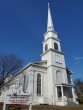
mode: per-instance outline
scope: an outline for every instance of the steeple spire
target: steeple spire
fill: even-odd
[[[50,31],[54,31],[54,29],[52,19],[50,9],[49,2],[48,4],[48,15],[47,28],[47,32]]]

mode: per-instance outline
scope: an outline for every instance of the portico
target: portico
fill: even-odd
[[[66,102],[75,101],[74,91],[73,86],[72,84],[58,84],[54,85],[56,86],[56,95],[57,101],[65,101]]]

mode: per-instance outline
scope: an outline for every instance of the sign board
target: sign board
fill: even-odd
[[[30,95],[24,94],[6,94],[6,96],[5,103],[8,104],[29,104],[30,99]]]
[[[26,94],[22,93],[24,94],[20,93],[22,94],[12,93],[10,94],[6,92],[4,103],[3,108],[3,110],[7,109],[6,108],[6,104],[25,104],[29,105],[29,110],[32,110],[32,104],[31,106],[32,102],[31,104],[32,100],[32,96],[33,95],[29,94],[24,93]]]
[[[16,85],[12,85],[11,84],[10,89],[6,90],[4,93],[5,97],[4,95],[4,100],[5,104],[25,104],[29,105],[29,104],[31,101],[31,94],[29,91],[28,93],[24,92],[22,86],[21,86],[17,88],[17,86]]]

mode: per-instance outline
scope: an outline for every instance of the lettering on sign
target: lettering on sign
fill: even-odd
[[[30,95],[24,95],[12,94],[7,94],[6,103],[9,104],[25,104],[29,103],[29,99]]]

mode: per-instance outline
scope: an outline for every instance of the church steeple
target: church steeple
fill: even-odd
[[[54,31],[54,28],[52,20],[50,8],[49,3],[48,4],[48,18],[47,27],[47,31],[44,35],[43,48],[43,53],[47,53],[47,51],[51,49],[53,51],[57,51],[61,52],[60,40],[58,38],[57,32]]]
[[[53,23],[52,20],[50,8],[49,3],[48,4],[48,15],[47,28],[47,32],[50,31],[54,31]]]

